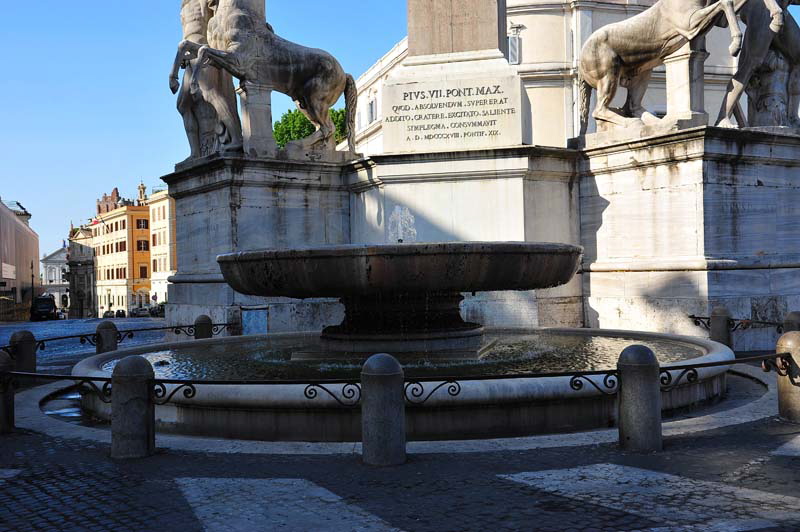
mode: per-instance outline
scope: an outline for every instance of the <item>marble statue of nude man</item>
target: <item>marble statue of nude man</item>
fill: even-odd
[[[230,153],[242,151],[242,128],[237,108],[236,96],[231,75],[224,70],[212,67],[201,69],[197,68],[197,60],[178,56],[175,61],[170,76],[170,88],[173,93],[178,93],[177,107],[184,120],[184,124],[191,151],[190,159],[201,157],[217,152]],[[184,40],[208,46],[208,26],[213,13],[209,8],[207,0],[182,0],[181,15]],[[182,66],[185,71],[182,85],[178,79],[178,72]],[[197,82],[193,91],[192,87],[195,78]]]

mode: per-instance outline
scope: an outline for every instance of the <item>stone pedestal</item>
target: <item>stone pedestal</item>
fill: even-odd
[[[263,332],[318,331],[325,326],[341,322],[343,315],[338,301],[328,299],[297,301],[280,298],[260,298],[241,295],[233,291],[224,281],[216,261],[216,255],[239,251],[272,248],[293,248],[317,245],[350,243],[350,196],[339,164],[225,157],[206,159],[162,178],[169,186],[169,193],[175,199],[178,272],[170,280],[167,319],[168,324],[190,324],[201,314],[209,315],[214,323],[227,323],[233,313],[242,312],[246,333]],[[254,320],[249,316],[251,308],[258,317]]]
[[[351,217],[352,242],[375,243],[473,241],[523,241],[579,244],[578,189],[574,180],[578,152],[557,148],[520,147],[438,153],[382,155],[352,166],[351,187],[353,194]],[[583,325],[579,274],[570,283],[561,287],[533,292],[490,292],[466,294],[461,306],[462,317],[467,321],[495,327],[576,326]]]
[[[403,64],[394,69],[384,84],[382,103],[384,152],[391,153],[454,151],[531,144],[531,113],[527,95],[517,71],[506,59],[507,37],[505,0],[410,0],[409,5],[409,54]]]
[[[580,172],[581,243],[585,249],[583,280],[586,322],[589,327],[633,329],[695,335],[708,334],[687,318],[687,314],[708,315],[715,306],[724,305],[734,318],[780,322],[790,310],[800,308],[800,226],[796,222],[800,213],[800,183],[797,179],[797,162],[800,158],[800,138],[747,131],[701,127],[684,131],[585,150]],[[735,350],[772,349],[778,336],[774,328],[737,330],[731,339]]]
[[[240,97],[244,148],[245,154],[254,157],[275,157],[278,149],[274,136],[271,103],[271,87],[245,82],[236,90]]]
[[[675,125],[679,130],[708,124],[708,115],[705,110],[704,93],[704,64],[709,55],[705,48],[705,38],[699,38],[685,44],[681,49],[666,58],[665,62],[666,74],[667,114],[662,121],[670,125]]]

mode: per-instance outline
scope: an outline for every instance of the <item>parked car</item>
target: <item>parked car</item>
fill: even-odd
[[[165,303],[159,303],[158,305],[154,306],[149,309],[149,313],[151,317],[161,317],[161,318],[165,317]]]
[[[58,319],[55,297],[51,295],[35,297],[30,312],[30,317],[31,321],[37,321],[54,320]]]
[[[115,316],[117,318],[125,318],[126,316],[126,311],[121,309],[116,311]]]
[[[115,316],[115,314],[113,310],[108,310],[103,313],[103,318],[114,318]]]
[[[130,315],[130,317],[134,318],[143,317],[150,317],[150,311],[148,308],[142,307],[138,307],[140,308],[135,308],[131,310]]]

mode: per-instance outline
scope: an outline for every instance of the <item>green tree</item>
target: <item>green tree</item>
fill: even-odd
[[[301,139],[311,135],[314,131],[314,127],[311,123],[298,109],[287,111],[274,125],[274,136],[279,147],[283,148],[288,142]],[[330,109],[330,115],[336,127],[335,136],[335,140],[337,144],[346,139],[346,109]]]

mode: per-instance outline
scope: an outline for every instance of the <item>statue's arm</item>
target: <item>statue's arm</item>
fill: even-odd
[[[176,93],[180,85],[178,78],[179,70],[185,67],[187,62],[197,57],[197,54],[200,48],[199,44],[186,40],[184,40],[179,44],[175,59],[171,70],[169,79],[170,87],[173,93]]]

